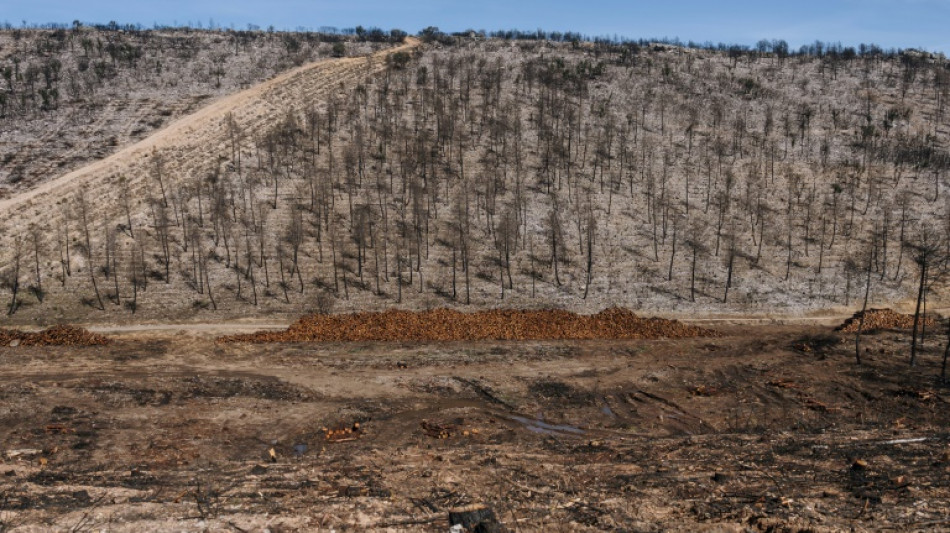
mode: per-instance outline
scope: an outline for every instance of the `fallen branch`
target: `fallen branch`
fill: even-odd
[[[885,441],[881,442],[880,444],[888,445],[892,445],[903,444],[924,442],[924,441],[928,440],[928,437],[920,437],[918,438],[913,438],[897,439]]]

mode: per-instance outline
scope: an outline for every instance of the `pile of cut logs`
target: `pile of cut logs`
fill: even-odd
[[[250,342],[255,343],[325,341],[468,341],[493,340],[637,339],[666,339],[719,336],[718,332],[672,320],[656,318],[643,318],[626,309],[610,308],[593,315],[581,315],[561,310],[490,310],[467,313],[449,309],[421,311],[390,310],[382,312],[363,312],[336,315],[316,314],[303,317],[285,331],[269,331],[221,338],[225,342]]]
[[[64,325],[58,325],[39,332],[27,332],[11,329],[0,329],[0,346],[84,346],[105,345],[111,342],[107,337],[92,333],[83,328]]]

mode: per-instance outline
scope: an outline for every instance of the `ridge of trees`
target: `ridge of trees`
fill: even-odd
[[[638,53],[642,50],[661,49],[665,46],[687,49],[726,53],[731,57],[765,57],[774,56],[780,58],[798,57],[829,58],[835,60],[849,61],[860,58],[905,58],[909,61],[919,61],[926,58],[945,59],[941,53],[932,53],[912,48],[903,49],[898,47],[885,48],[873,43],[861,43],[855,46],[846,46],[839,42],[826,42],[818,40],[793,49],[785,39],[761,39],[753,45],[705,41],[701,42],[665,37],[643,38],[632,38],[620,36],[595,36],[574,32],[547,31],[543,30],[526,31],[517,29],[489,31],[481,30],[469,30],[446,33],[431,25],[417,34],[426,41],[450,45],[464,42],[468,39],[494,39],[510,41],[544,41],[575,44],[592,43],[598,50],[615,53]]]
[[[915,48],[883,47],[874,43],[860,43],[856,45],[845,45],[838,41],[817,40],[794,48],[784,39],[762,39],[753,44],[684,40],[667,37],[637,38],[615,35],[592,35],[569,31],[524,30],[512,29],[487,31],[470,29],[445,33],[435,26],[427,26],[416,34],[428,42],[436,41],[448,46],[469,39],[495,39],[511,41],[546,41],[564,43],[591,43],[608,51],[625,50],[629,53],[636,53],[641,49],[662,46],[727,53],[732,57],[762,56],[791,57],[813,57],[849,61],[859,58],[905,58],[909,61],[918,61],[923,58],[946,59],[940,51],[928,51]],[[249,22],[244,29],[216,25],[212,18],[205,26],[201,22],[170,25],[156,23],[149,27],[138,23],[119,23],[113,20],[107,23],[74,21],[70,23],[28,23],[24,21],[18,26],[6,21],[0,24],[0,30],[17,31],[31,29],[37,30],[78,31],[84,27],[106,32],[142,33],[152,30],[227,32],[250,34],[263,32],[297,34],[303,39],[324,42],[338,42],[345,38],[355,38],[360,41],[375,42],[401,42],[409,33],[397,28],[386,31],[380,28],[359,26],[344,28],[321,26],[316,31],[302,26],[292,30],[278,30],[273,25],[263,30],[259,26]]]

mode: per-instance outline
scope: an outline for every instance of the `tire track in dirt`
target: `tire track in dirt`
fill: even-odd
[[[280,120],[286,108],[320,102],[335,91],[340,91],[358,79],[368,77],[385,68],[387,56],[396,52],[409,50],[421,44],[417,39],[407,38],[405,44],[366,56],[326,60],[304,65],[251,88],[218,100],[190,115],[180,118],[152,135],[105,158],[49,181],[36,188],[0,201],[0,234],[8,245],[14,238],[24,238],[32,224],[44,231],[46,240],[53,240],[57,223],[62,219],[64,203],[84,189],[93,203],[92,207],[101,219],[118,216],[119,212],[118,196],[121,184],[125,179],[135,200],[141,200],[147,188],[152,162],[151,154],[158,150],[162,153],[168,178],[172,183],[179,178],[210,171],[219,164],[219,158],[230,153],[230,144],[224,122],[230,113],[245,132],[255,132]],[[0,259],[8,262],[11,246],[5,246]]]

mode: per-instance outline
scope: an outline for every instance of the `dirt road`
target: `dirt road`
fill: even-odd
[[[261,319],[261,320],[208,322],[181,322],[126,324],[93,323],[81,324],[84,328],[94,333],[127,337],[133,337],[144,334],[151,335],[187,334],[193,336],[211,337],[286,329],[292,324],[292,320]],[[749,317],[689,318],[675,317],[681,322],[711,327],[749,325],[801,325],[836,326],[851,316],[842,314],[807,317]],[[38,331],[46,328],[38,326],[16,328],[26,331]]]

